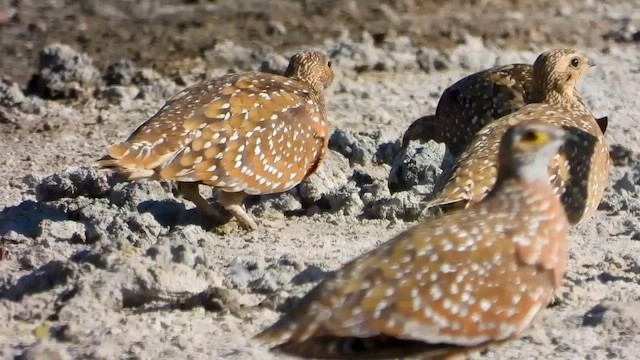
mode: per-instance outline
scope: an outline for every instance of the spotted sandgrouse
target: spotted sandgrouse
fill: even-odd
[[[490,123],[480,130],[470,145],[458,158],[454,167],[439,179],[431,199],[427,204],[427,208],[439,208],[446,211],[468,205],[471,202],[477,202],[487,195],[496,182],[499,142],[506,130],[511,126],[528,119],[541,119],[549,123],[565,127],[582,140],[568,145],[550,162],[549,174],[550,179],[563,203],[570,223],[576,224],[588,218],[594,213],[603,197],[605,188],[608,182],[611,162],[606,141],[601,126],[581,102],[575,98],[575,85],[583,73],[587,59],[570,54],[553,57],[542,55],[536,62],[534,73],[535,84],[543,95],[542,102],[530,104],[511,114]]]
[[[443,359],[478,350],[516,338],[529,326],[539,311],[549,303],[563,279],[567,255],[568,222],[562,206],[547,179],[547,165],[565,139],[568,133],[558,127],[534,120],[517,125],[507,131],[501,144],[499,181],[489,197],[467,209],[431,218],[401,233],[375,249],[353,260],[324,280],[299,301],[294,310],[255,337],[275,350],[305,358],[338,359],[382,359],[419,355],[425,359]]]
[[[185,198],[193,202],[202,215],[219,218],[217,210],[199,194],[198,184],[204,184],[218,188],[218,202],[234,216],[244,229],[257,229],[256,223],[245,211],[242,204],[246,195],[278,193],[290,189],[315,172],[320,165],[328,144],[328,132],[325,102],[323,92],[333,81],[331,62],[327,56],[319,52],[303,51],[292,56],[284,76],[264,73],[245,73],[231,74],[209,80],[187,88],[173,97],[152,117],[131,134],[127,140],[108,148],[108,155],[98,161],[99,166],[125,174],[128,180],[147,178],[177,181],[179,191]]]
[[[458,157],[466,148],[480,129],[488,123],[522,108],[526,104],[541,101],[544,97],[540,88],[536,87],[533,80],[534,67],[540,68],[564,59],[574,57],[580,62],[581,68],[595,63],[582,54],[572,49],[556,49],[545,52],[539,56],[533,66],[529,64],[514,64],[498,66],[471,74],[453,84],[444,91],[438,103],[435,114],[426,116],[415,120],[406,131],[403,137],[403,148],[412,140],[433,141],[444,143],[449,151],[454,157]],[[606,127],[606,118],[602,118],[598,121],[604,133]],[[581,101],[577,92],[574,88],[574,97],[576,101]]]

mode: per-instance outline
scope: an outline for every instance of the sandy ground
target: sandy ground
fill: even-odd
[[[433,111],[442,90],[461,76],[499,63],[532,62],[540,51],[562,43],[576,43],[599,64],[590,70],[579,89],[596,116],[609,115],[608,139],[618,160],[604,201],[595,216],[572,230],[570,259],[565,282],[556,303],[547,309],[521,339],[473,358],[500,359],[636,359],[640,357],[640,184],[639,138],[640,46],[635,43],[638,2],[567,3],[562,12],[547,3],[525,21],[514,21],[521,29],[538,28],[536,21],[549,11],[566,20],[566,34],[545,26],[551,36],[538,41],[512,36],[501,42],[491,26],[472,22],[473,12],[504,2],[480,1],[458,14],[444,6],[418,36],[397,25],[389,36],[376,36],[375,27],[390,23],[388,14],[379,22],[374,21],[377,10],[362,6],[359,18],[372,35],[348,37],[331,33],[320,19],[303,28],[289,43],[283,35],[256,37],[262,46],[253,47],[230,20],[221,23],[218,37],[230,39],[202,52],[190,52],[189,45],[160,57],[162,44],[149,45],[144,56],[123,56],[147,38],[133,35],[111,51],[81,42],[68,31],[52,30],[46,37],[27,32],[29,20],[40,6],[50,6],[39,20],[54,30],[57,21],[72,27],[74,17],[53,21],[55,14],[87,15],[86,9],[65,8],[63,2],[52,1],[7,7],[0,45],[21,48],[18,41],[28,41],[34,49],[0,59],[4,80],[0,82],[0,238],[0,357],[32,359],[113,358],[264,359],[275,358],[248,338],[279,317],[281,312],[332,270],[418,221],[420,193],[429,190],[439,172],[444,149],[436,144],[413,144],[407,153],[399,152],[398,139],[413,119]],[[327,94],[332,130],[331,155],[318,174],[285,195],[249,199],[248,207],[262,228],[253,234],[202,228],[191,204],[173,195],[171,184],[155,182],[120,183],[87,167],[112,143],[123,138],[173,94],[192,82],[229,71],[255,69],[282,70],[289,54],[299,48],[306,32],[317,34],[314,45],[332,55],[338,76]],[[183,15],[191,2],[203,6],[225,6],[238,22],[249,12],[263,24],[279,20],[273,11],[288,2],[266,2],[271,6],[237,9],[221,1],[180,2],[156,1],[161,15],[174,10]],[[386,4],[400,19],[424,18],[439,2],[406,1]],[[455,42],[430,41],[430,27],[457,17],[461,35]],[[104,45],[115,41],[97,31],[107,7],[99,7],[86,32]],[[161,34],[176,23],[143,19],[139,21]],[[111,16],[102,29],[113,32],[122,21],[132,27],[129,17]],[[387,181],[390,172],[396,173],[406,191],[390,193]],[[152,71],[153,59],[175,63],[179,73],[162,66]],[[317,1],[304,1],[291,6],[324,11]],[[526,8],[517,1],[503,5],[522,16]],[[333,30],[343,30],[351,18],[338,16]],[[115,9],[131,2],[104,2]],[[616,42],[603,35],[617,33]],[[122,57],[133,59],[110,66]],[[73,47],[53,43],[62,39]]]

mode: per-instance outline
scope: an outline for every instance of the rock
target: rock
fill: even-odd
[[[133,79],[136,74],[138,70],[134,63],[129,60],[122,60],[118,62],[110,65],[109,65],[104,76],[105,83],[109,86],[118,85],[124,85],[124,86],[133,84]]]
[[[325,155],[322,166],[314,174],[298,185],[300,195],[303,205],[309,207],[314,203],[326,198],[329,195],[338,191],[349,183],[350,169],[349,164],[346,158],[337,152],[332,150],[328,150]]]
[[[363,35],[363,42],[356,42],[348,38],[341,39],[329,49],[329,55],[333,60],[338,68],[344,71],[353,71],[360,72],[374,70],[380,71],[393,68],[393,60],[388,57],[383,50],[375,47],[373,39],[370,34],[365,32]]]
[[[291,280],[292,284],[300,285],[310,283],[315,283],[320,281],[327,277],[330,273],[315,265],[310,265],[302,271],[294,276]]]
[[[257,70],[282,74],[288,65],[289,59],[266,48],[262,47],[255,49],[250,49],[228,40],[224,40],[216,43],[213,48],[204,51],[203,56],[207,62],[219,65],[225,65],[230,66],[232,71],[242,71]]]
[[[640,41],[640,31],[631,20],[632,19],[627,18],[622,20],[617,26],[608,32],[604,34],[603,38],[610,40],[620,43],[627,43]]]
[[[119,183],[114,185],[110,193],[109,200],[114,204],[121,207],[126,206],[137,208],[140,204],[156,201],[160,201],[165,200],[169,196],[168,191],[170,186],[169,183],[152,180],[139,180],[141,181],[125,182]],[[139,210],[144,212],[144,207]]]
[[[364,204],[359,195],[359,190],[354,183],[350,183],[349,185],[342,188],[335,194],[328,198],[331,212],[340,210],[340,213],[349,216],[356,216],[362,213],[364,206]]]
[[[178,307],[182,310],[189,310],[199,306],[204,308],[206,311],[228,313],[239,316],[241,308],[237,292],[235,291],[219,287],[212,287],[196,295],[178,303]]]
[[[296,189],[295,188],[290,191],[278,194],[264,195],[260,196],[258,204],[250,207],[250,210],[253,215],[259,217],[265,216],[270,211],[274,211],[280,213],[288,213],[297,211],[302,209],[301,200]]]
[[[113,85],[106,88],[99,95],[110,103],[115,105],[119,105],[125,110],[131,108],[133,99],[138,95],[138,89],[128,86]]]
[[[616,144],[611,144],[610,147],[610,155],[614,166],[620,167],[627,166],[631,165],[637,157],[635,153],[630,149],[622,145]]]
[[[392,165],[395,158],[402,152],[401,139],[395,139],[397,140],[384,142],[380,143],[376,152],[374,158],[377,162]]]
[[[388,185],[386,181],[378,179],[376,179],[372,182],[361,186],[361,198],[366,208],[368,207],[373,203],[380,200],[390,198],[391,194],[388,188]]]
[[[73,198],[81,196],[92,197],[103,197],[107,195],[115,182],[114,178],[106,173],[91,167],[73,167],[61,172],[45,177],[36,187],[36,199],[39,201],[52,201],[64,198]]]
[[[31,239],[23,234],[19,233],[14,230],[10,230],[6,232],[0,237],[0,242],[11,243],[25,243],[30,241]]]
[[[114,262],[119,258],[119,254],[112,247],[105,246],[95,250],[94,249],[82,250],[77,252],[71,256],[72,260],[78,263],[87,263],[92,265],[99,269],[106,269],[114,267]]]
[[[170,246],[171,245],[153,246],[146,251],[146,256],[147,256],[155,260],[166,264],[173,263],[183,264],[192,268],[193,268],[197,265],[206,265],[207,263],[203,250],[199,247],[180,244],[182,245]]]
[[[265,272],[261,276],[249,283],[249,287],[253,292],[261,294],[270,294],[276,292],[280,286],[276,280],[272,272]]]
[[[17,83],[12,82],[6,79],[0,79],[0,107],[13,107],[17,106],[25,101],[25,97],[23,93],[19,87]]]
[[[51,340],[45,339],[37,342],[33,345],[30,346],[23,352],[19,358],[21,360],[71,360],[72,358],[68,352],[63,345],[59,344]]]
[[[267,25],[266,32],[268,35],[275,36],[281,36],[286,34],[287,32],[286,26],[282,23],[278,21],[270,21]]]
[[[392,192],[407,190],[417,185],[426,185],[429,192],[431,191],[438,177],[442,172],[442,168],[449,166],[444,164],[449,163],[450,159],[445,157],[446,150],[446,146],[430,140],[427,144],[423,144],[416,142],[411,142],[394,160],[389,175],[389,188]]]
[[[80,315],[84,309],[96,306],[96,302],[114,310],[131,307],[138,307],[153,301],[158,301],[172,304],[187,299],[208,289],[209,283],[212,279],[208,273],[195,270],[185,265],[176,263],[166,264],[158,263],[149,258],[140,257],[129,260],[123,258],[112,263],[111,271],[98,271],[78,282],[77,293],[69,299],[60,315],[60,320],[64,321]]]
[[[243,69],[247,70],[251,68],[253,64],[251,60],[252,56],[252,51],[249,49],[235,43],[229,40],[223,40],[215,43],[213,48],[204,51],[203,56],[206,61],[210,63],[220,63],[220,64],[236,66]]]
[[[276,53],[269,52],[263,56],[259,66],[257,70],[263,72],[278,74],[283,74],[288,66],[289,60],[288,58]]]
[[[445,54],[437,50],[428,48],[420,48],[418,51],[416,56],[418,65],[419,65],[420,69],[427,73],[431,73],[437,71],[441,71],[449,69],[453,66],[452,62],[449,57]]]
[[[633,174],[627,172],[618,180],[612,185],[613,189],[620,193],[625,192],[635,192],[636,190],[637,183],[634,178]]]
[[[417,51],[413,46],[409,37],[405,36],[401,36],[388,39],[385,40],[382,46],[389,58],[394,62],[392,67],[394,71],[399,71],[416,70],[419,66],[417,59]]]
[[[93,86],[97,84],[100,78],[100,71],[93,65],[93,61],[86,54],[78,52],[70,46],[58,43],[54,43],[45,47],[39,55],[38,71],[31,81],[30,90],[42,97],[54,99],[59,98],[77,97],[84,88]]]
[[[483,38],[472,36],[468,34],[464,36],[464,43],[456,48],[449,56],[453,64],[455,64],[465,69],[473,72],[492,67],[496,64],[497,54],[484,46]]]
[[[611,330],[615,329],[621,332],[634,333],[640,326],[640,302],[633,302],[626,304],[615,302],[609,302],[605,301],[589,310],[584,316],[583,321],[583,326],[593,326],[591,327],[601,326]]]
[[[206,240],[210,236],[202,226],[194,224],[189,224],[187,225],[178,225],[174,227],[166,234],[159,237],[158,242],[160,244],[177,245],[181,244],[191,246],[195,246]]]
[[[288,292],[284,291],[279,291],[274,293],[266,295],[264,300],[260,302],[259,307],[275,311],[284,312],[291,308],[291,297]]]
[[[140,99],[163,102],[171,98],[182,90],[175,82],[165,78],[161,78],[156,81],[151,81],[150,84],[140,86],[136,99]],[[133,81],[139,81],[138,79]]]
[[[48,219],[45,219],[40,222],[38,238],[51,238],[57,241],[66,241],[74,243],[86,243],[86,229],[84,224],[74,221],[52,221]]]
[[[357,132],[347,129],[336,129],[331,136],[329,140],[329,148],[340,153],[349,160],[350,164],[354,164],[365,165],[372,162],[379,163],[385,163],[393,153],[399,150],[399,144],[385,137],[380,130],[369,132]]]
[[[351,164],[358,164],[363,165],[371,161],[377,149],[377,146],[375,136],[378,134],[371,134],[359,132],[355,132],[351,130],[336,129],[330,137],[329,142],[329,148],[338,152],[348,159]]]
[[[341,213],[347,215],[355,215],[361,213],[363,204],[359,196],[359,190],[354,181],[350,180],[347,171],[350,169],[346,159],[330,149],[327,153],[323,166],[314,174],[300,184],[298,188],[302,204],[309,214],[311,214],[322,210],[334,213]]]
[[[59,261],[63,262],[67,259],[57,251],[51,248],[51,246],[41,244],[37,245],[33,244],[35,245],[27,249],[23,254],[18,260],[18,261],[23,270],[33,270],[41,267],[54,261]]]
[[[403,191],[395,193],[388,197],[373,201],[365,209],[365,214],[368,218],[394,220],[400,219],[406,221],[414,221],[423,217],[423,210],[420,204],[423,196],[410,191]]]
[[[66,284],[72,277],[76,276],[77,269],[73,264],[63,261],[55,260],[47,263],[39,267],[32,272],[21,277],[14,286],[0,288],[0,298],[5,298],[14,301],[21,301],[26,296],[37,293],[44,292],[58,286]]]

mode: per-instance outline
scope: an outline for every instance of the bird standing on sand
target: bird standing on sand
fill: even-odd
[[[575,86],[591,63],[587,57],[574,50],[544,52],[535,62],[533,74],[535,92],[542,96],[539,102],[526,105],[515,112],[493,121],[480,130],[470,145],[457,159],[454,168],[440,176],[427,208],[447,210],[468,206],[471,203],[481,201],[490,191],[497,179],[497,165],[500,140],[508,128],[522,121],[537,119],[569,129],[580,140],[567,145],[550,163],[549,178],[564,205],[570,223],[576,224],[590,217],[596,210],[602,199],[609,177],[611,162],[607,144],[602,130],[594,117],[576,97]]]
[[[419,355],[424,359],[451,359],[517,338],[550,301],[563,280],[567,255],[568,222],[562,206],[548,181],[547,166],[565,140],[567,133],[560,128],[541,121],[532,120],[518,124],[507,131],[501,143],[498,182],[490,194],[480,202],[463,210],[428,219],[396,236],[377,248],[353,260],[324,280],[299,301],[293,310],[273,325],[256,336],[258,340],[271,344],[273,350],[304,358],[333,359],[383,359]]]
[[[536,86],[533,81],[534,65],[517,63],[499,66],[477,72],[461,79],[446,89],[443,93],[438,103],[435,114],[426,116],[415,120],[406,131],[403,137],[403,147],[406,147],[411,140],[434,141],[445,144],[450,153],[455,157],[459,156],[471,142],[478,131],[490,122],[514,112],[527,104],[542,101],[544,97],[543,90]],[[543,59],[569,55],[574,54],[579,61],[585,61],[584,56],[572,49],[556,49],[544,53]],[[608,118],[604,117],[597,119],[603,133],[606,129]],[[574,97],[576,101],[581,101],[578,92],[574,90]],[[588,60],[589,65],[594,65],[593,60]]]
[[[108,148],[108,155],[98,161],[99,166],[125,175],[127,180],[147,178],[177,181],[180,194],[195,204],[200,214],[218,221],[221,217],[217,210],[199,194],[199,183],[218,188],[218,202],[235,217],[242,228],[255,230],[258,226],[243,208],[243,200],[248,195],[280,193],[291,189],[316,171],[320,165],[328,145],[328,131],[325,102],[323,91],[334,81],[330,58],[320,52],[304,51],[292,56],[284,76],[264,73],[250,73],[230,74],[191,86],[174,96],[152,117],[131,134],[127,140]]]

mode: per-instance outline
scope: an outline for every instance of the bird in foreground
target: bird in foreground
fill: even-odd
[[[427,219],[391,239],[377,248],[356,258],[324,280],[300,300],[293,310],[254,338],[272,346],[271,350],[303,358],[332,359],[384,359],[419,355],[424,359],[452,359],[518,338],[532,322],[539,312],[547,306],[563,280],[567,256],[567,241],[569,225],[561,203],[548,182],[547,165],[567,138],[567,131],[536,119],[516,125],[507,131],[501,144],[498,182],[486,199],[468,208]]]
[[[605,188],[609,180],[611,161],[606,140],[601,127],[593,116],[575,96],[575,86],[591,63],[586,57],[575,52],[569,52],[563,55],[550,52],[542,54],[536,61],[534,68],[534,81],[544,96],[542,102],[529,104],[514,112],[490,123],[480,130],[469,146],[458,158],[452,169],[442,174],[426,206],[432,211],[437,210],[447,211],[467,206],[471,203],[481,201],[490,191],[497,179],[497,165],[500,140],[508,128],[520,122],[534,118],[569,129],[580,140],[567,145],[550,163],[549,172],[549,179],[565,207],[567,215],[571,224],[576,224],[588,218],[595,212],[603,197]]]
[[[126,141],[111,146],[106,156],[98,160],[98,166],[125,175],[126,180],[147,179],[161,179],[175,181],[182,196],[195,204],[200,214],[216,223],[223,216],[199,193],[199,183],[218,188],[218,202],[235,217],[242,228],[252,230],[257,228],[257,223],[244,211],[243,202],[246,196],[285,192],[298,184],[316,171],[321,164],[328,145],[328,131],[324,91],[334,81],[330,58],[321,52],[303,51],[292,56],[284,75],[254,72],[229,74],[194,85],[175,95],[154,115],[132,133]]]
[[[553,49],[545,52],[539,56],[537,65],[519,63],[499,66],[477,72],[462,78],[444,91],[438,103],[435,114],[424,116],[414,121],[405,132],[402,139],[403,147],[407,147],[411,140],[432,141],[445,144],[448,150],[454,157],[458,157],[467,147],[481,128],[493,121],[516,111],[528,103],[543,102],[545,91],[534,83],[534,68],[549,62],[549,59],[576,59],[582,66],[593,66],[594,62],[576,50],[570,49]],[[604,133],[606,127],[607,117],[597,119]],[[576,101],[581,102],[578,92],[574,89],[573,97]]]

